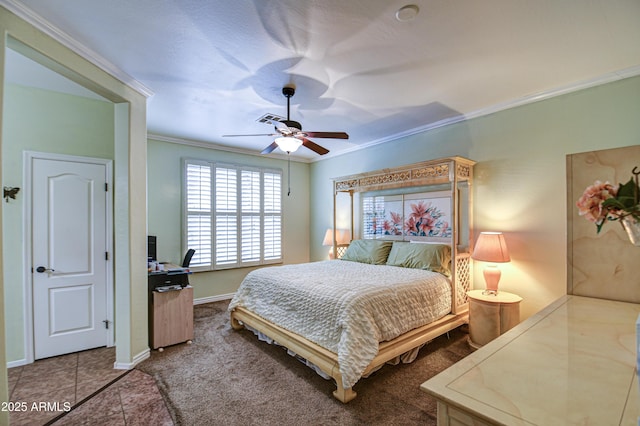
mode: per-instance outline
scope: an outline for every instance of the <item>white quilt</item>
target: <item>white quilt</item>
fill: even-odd
[[[406,332],[442,317],[450,312],[451,302],[450,280],[438,273],[421,270],[382,265],[374,265],[337,260],[272,267],[255,270],[248,274],[229,305],[229,311],[237,306],[242,306],[264,318],[337,354],[344,387],[349,388],[359,380],[364,370],[376,356],[379,342],[390,340]]]

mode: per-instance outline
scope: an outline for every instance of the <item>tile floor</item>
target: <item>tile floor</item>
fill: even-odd
[[[69,425],[174,425],[165,404],[152,377],[135,369],[130,371],[113,369],[116,348],[100,348],[41,360],[28,365],[8,369],[8,377],[10,400],[19,411],[14,410],[10,414],[10,426]]]

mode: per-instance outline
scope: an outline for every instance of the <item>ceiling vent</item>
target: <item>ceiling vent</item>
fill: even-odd
[[[287,120],[283,117],[279,116],[275,114],[265,114],[256,120],[257,122],[270,124],[268,123],[276,121],[279,122]]]

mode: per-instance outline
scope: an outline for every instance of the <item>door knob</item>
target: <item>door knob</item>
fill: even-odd
[[[56,271],[53,269],[45,268],[44,266],[40,266],[36,268],[36,272],[41,273],[48,272],[52,272]]]

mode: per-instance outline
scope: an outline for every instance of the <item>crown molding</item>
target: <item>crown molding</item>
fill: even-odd
[[[411,129],[391,136],[366,143],[318,158],[311,159],[310,162],[314,162],[321,161],[389,142],[421,133],[469,120],[489,115],[498,112],[526,105],[583,90],[628,78],[635,77],[640,75],[640,66],[634,66],[628,68],[608,73],[594,78],[581,81],[555,88],[535,94],[518,98],[477,110],[465,115],[461,115],[445,119],[419,127]]]
[[[309,159],[291,157],[292,161],[311,163],[336,157],[417,134],[506,110],[597,86],[640,75],[640,65],[612,72],[594,78],[576,82],[534,94],[518,98],[477,110],[467,114],[449,118],[415,128],[387,137],[368,142],[337,152],[332,152],[326,155]],[[92,50],[76,41],[67,34],[51,24],[17,0],[0,0],[0,5],[87,60],[145,97],[153,97],[153,92],[147,87]],[[264,156],[248,150],[233,148],[202,141],[168,137],[159,135],[149,135],[150,138],[162,141],[244,154]],[[265,157],[287,159],[286,155],[270,154]]]
[[[44,19],[22,3],[16,0],[0,0],[0,5],[8,10],[34,27],[63,45],[91,63],[109,74],[140,94],[148,98],[154,95],[153,91],[137,80],[94,51],[80,43],[67,34]]]
[[[226,146],[204,141],[160,135],[161,134],[147,133],[147,139],[163,142],[188,146],[235,153],[239,154],[255,156],[263,158],[268,158],[284,160],[290,160],[294,162],[307,163],[311,163],[310,159],[296,157],[294,156],[289,157],[289,156],[282,154],[261,154],[251,150]]]

